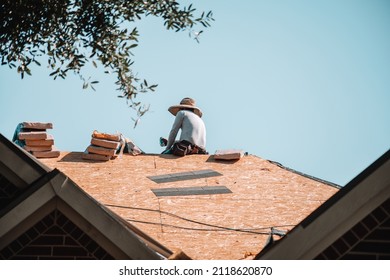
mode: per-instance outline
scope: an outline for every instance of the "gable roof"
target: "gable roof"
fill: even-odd
[[[256,156],[245,156],[237,161],[216,161],[213,156],[203,155],[193,155],[180,158],[170,155],[154,155],[150,154],[134,156],[124,155],[120,158],[106,162],[83,161],[81,152],[62,152],[59,158],[40,160],[47,166],[58,169],[71,178],[88,194],[112,211],[173,251],[181,250],[193,259],[236,259],[253,258],[266,244],[271,232],[281,235],[299,223],[338,190],[335,185],[298,173]]]
[[[280,241],[262,251],[256,258],[261,259],[373,259],[390,259],[390,169],[390,150],[389,150],[338,192],[334,195],[298,225]]]
[[[168,257],[173,253],[135,227],[122,219],[90,196],[80,188],[68,177],[57,169],[52,170],[12,143],[0,134],[0,178],[2,183],[0,187],[0,197],[2,202],[0,210],[0,258],[5,259],[53,258],[116,259],[162,259]]]

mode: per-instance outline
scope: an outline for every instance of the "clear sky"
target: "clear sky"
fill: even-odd
[[[347,183],[390,148],[390,0],[300,0],[294,1],[282,0],[192,1],[198,10],[213,10],[215,21],[201,36],[199,44],[189,37],[187,32],[177,33],[165,30],[160,19],[148,18],[137,23],[140,34],[139,46],[134,50],[134,69],[138,76],[158,85],[156,93],[138,96],[136,100],[152,106],[135,129],[132,119],[137,116],[117,94],[114,77],[104,74],[102,68],[85,73],[100,81],[95,91],[82,89],[82,81],[71,73],[66,80],[53,81],[43,59],[41,67],[33,67],[33,75],[21,79],[17,73],[6,66],[0,66],[0,132],[10,140],[18,123],[25,121],[52,122],[55,128],[49,132],[54,136],[56,146],[62,151],[84,151],[89,144],[93,130],[110,133],[121,132],[148,153],[160,153],[159,136],[168,136],[174,117],[166,110],[169,106],[178,104],[183,97],[193,97],[203,112],[207,130],[207,149],[211,154],[220,149],[240,149],[265,159],[272,160],[304,173],[342,185]]]

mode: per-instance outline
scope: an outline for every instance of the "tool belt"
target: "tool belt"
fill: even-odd
[[[193,144],[190,142],[186,140],[182,140],[182,141],[177,142],[173,145],[172,150],[173,155],[182,156],[193,154],[208,154],[207,151],[202,148],[198,146]]]

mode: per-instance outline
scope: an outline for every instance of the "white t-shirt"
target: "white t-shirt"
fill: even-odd
[[[180,110],[176,115],[173,125],[168,138],[167,149],[170,149],[174,143],[179,129],[181,129],[180,141],[182,140],[186,140],[190,142],[195,145],[199,146],[200,148],[205,149],[206,147],[206,130],[205,125],[202,119],[198,115],[191,111],[185,110]]]

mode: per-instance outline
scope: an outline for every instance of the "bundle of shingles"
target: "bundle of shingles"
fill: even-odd
[[[95,130],[92,134],[91,138],[91,142],[81,157],[84,159],[102,161],[107,161],[111,159],[115,159],[121,151],[120,147],[121,148],[124,144],[124,138],[119,134],[111,134],[99,132]]]
[[[244,155],[245,154],[243,150],[237,149],[228,149],[224,150],[217,150],[214,155],[214,159],[219,160],[225,160],[229,161],[240,160]]]
[[[54,158],[60,156],[60,151],[57,150],[54,145],[54,137],[47,133],[47,129],[53,129],[53,123],[33,122],[23,122],[18,125],[17,134],[16,132],[17,143],[21,146],[26,150],[38,158]]]

